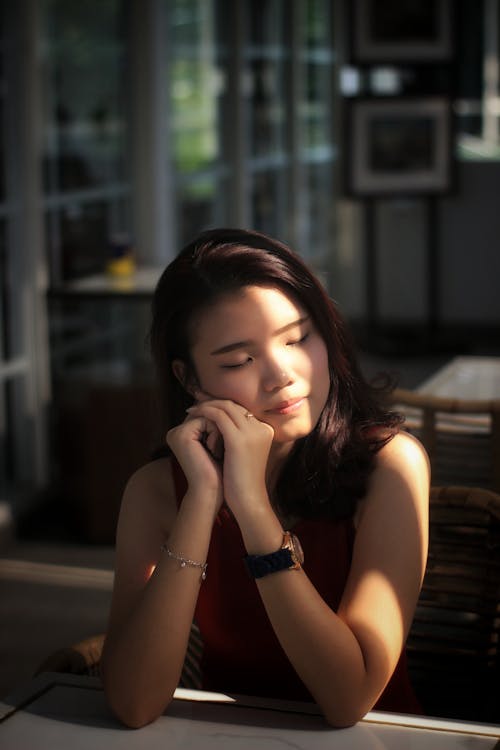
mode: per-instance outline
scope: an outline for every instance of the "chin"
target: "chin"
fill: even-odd
[[[274,441],[276,443],[287,443],[296,441],[309,435],[313,428],[310,426],[291,426],[287,427],[275,428]]]

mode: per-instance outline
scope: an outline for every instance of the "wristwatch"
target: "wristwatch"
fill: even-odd
[[[304,561],[304,556],[302,548],[297,536],[286,530],[283,537],[283,541],[281,547],[275,552],[263,555],[245,555],[244,560],[245,564],[250,576],[257,579],[282,570],[289,570],[300,569]]]

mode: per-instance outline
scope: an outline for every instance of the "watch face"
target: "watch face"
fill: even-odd
[[[285,532],[284,542],[282,548],[290,551],[294,563],[293,567],[298,568],[303,564],[304,560],[304,554],[298,537],[290,532]]]
[[[291,533],[290,538],[292,549],[292,553],[294,557],[301,566],[304,561],[304,555],[302,547],[299,540],[297,536]]]

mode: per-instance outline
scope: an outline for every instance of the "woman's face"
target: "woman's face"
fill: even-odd
[[[191,354],[201,390],[212,397],[231,400],[240,404],[262,421],[274,427],[274,442],[286,443],[308,435],[314,428],[325,405],[330,387],[327,348],[307,312],[278,289],[250,286],[224,297],[203,313],[192,327],[193,335]]]

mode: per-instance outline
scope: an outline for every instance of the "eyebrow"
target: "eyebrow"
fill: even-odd
[[[225,345],[211,352],[210,355],[217,355],[231,352],[241,348],[247,348],[255,343],[251,340],[244,340]],[[273,334],[274,337],[282,334],[289,330],[302,324],[309,320],[309,316],[306,315],[276,330]]]

